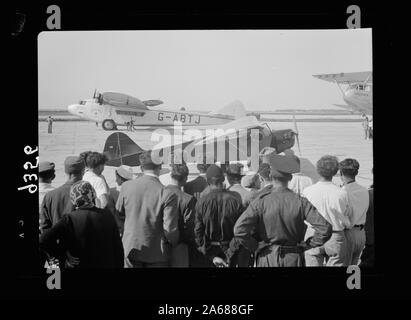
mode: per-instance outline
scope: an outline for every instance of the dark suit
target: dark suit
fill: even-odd
[[[196,249],[194,237],[194,224],[195,212],[196,198],[182,191],[181,188],[175,185],[169,185],[165,188],[173,192],[177,197],[177,208],[179,215],[178,225],[179,225],[180,238],[178,246],[172,250],[172,259],[171,266],[180,267],[188,267],[190,259]]]
[[[203,197],[197,202],[196,209],[195,232],[195,237],[197,245],[203,253],[206,259],[204,267],[214,267],[212,261],[214,257],[226,258],[225,253],[228,248],[228,245],[233,236],[233,231],[234,225],[242,212],[242,206],[240,197],[233,192],[223,189],[210,189],[209,193]]]
[[[70,199],[70,188],[75,183],[69,181],[57,188],[48,192],[44,197],[41,205],[40,216],[40,231],[43,232],[45,230],[50,228],[59,221],[64,214],[72,212],[75,209]]]
[[[122,240],[126,259],[125,260],[126,266],[130,267],[137,266],[154,266],[158,265],[166,266],[169,262],[171,251],[171,247],[177,245],[179,239],[178,220],[179,216],[177,208],[177,196],[162,185],[157,177],[148,175],[144,175],[140,178],[124,182],[122,186],[116,206],[117,211],[125,213],[124,231]]]
[[[64,215],[52,228],[47,230],[41,235],[39,243],[41,249],[51,254],[57,240],[59,240],[61,248],[68,251],[73,256],[79,258],[80,262],[79,267],[84,268],[122,268],[124,261],[124,253],[116,222],[111,213],[107,210],[94,207],[90,209],[79,209]],[[65,265],[60,262],[60,266]]]

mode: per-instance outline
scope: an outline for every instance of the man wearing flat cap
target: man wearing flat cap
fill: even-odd
[[[273,188],[259,195],[249,206],[236,222],[234,229],[234,237],[231,242],[227,255],[229,260],[238,250],[241,245],[252,251],[256,251],[256,267],[299,267],[304,266],[304,249],[320,246],[331,237],[331,226],[307,200],[296,194],[287,187],[293,173],[299,171],[299,164],[294,158],[286,156],[273,154],[269,157]],[[314,228],[315,234],[304,243],[306,227],[304,221],[308,221]]]
[[[111,205],[107,207],[113,208],[113,213],[121,235],[123,234],[125,216],[121,213],[115,209],[115,205],[118,199],[122,184],[125,182],[133,179],[133,173],[130,167],[124,166],[122,165],[115,170],[115,179],[117,186],[110,189],[110,199]]]
[[[177,198],[175,194],[163,186],[159,180],[159,176],[161,169],[161,164],[154,163],[151,157],[151,151],[147,151],[140,154],[139,159],[143,176],[123,183],[120,192],[116,205],[116,209],[125,214],[124,231],[122,239],[124,248],[125,262],[125,268],[136,268],[169,267],[170,263],[172,247],[176,246],[179,240]]]
[[[46,161],[39,162],[39,212],[41,211],[41,207],[43,199],[46,193],[50,191],[55,189],[55,187],[51,185],[51,184],[55,177],[55,167],[54,163]]]
[[[85,168],[85,164],[82,158],[75,156],[70,156],[65,159],[64,166],[68,180],[61,186],[45,194],[41,207],[40,218],[40,231],[42,232],[46,229],[50,228],[58,222],[65,213],[69,213],[73,211],[73,205],[70,199],[70,189],[72,185],[82,180]]]
[[[195,237],[196,243],[199,249],[204,255],[206,259],[204,267],[215,267],[228,266],[225,252],[226,253],[229,243],[233,236],[233,228],[235,223],[242,212],[242,206],[241,201],[238,196],[223,187],[224,178],[224,174],[222,169],[216,165],[212,164],[207,170],[206,177],[210,188],[209,192],[198,200],[195,210]]]

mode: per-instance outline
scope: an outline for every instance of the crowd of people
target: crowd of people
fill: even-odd
[[[142,175],[135,177],[131,169],[123,165],[115,170],[117,187],[109,188],[103,173],[107,159],[104,154],[90,151],[66,158],[64,164],[67,182],[56,188],[51,184],[55,176],[54,163],[43,161],[39,164],[39,211],[40,216],[39,243],[42,260],[47,260],[67,268],[202,267],[276,267],[374,265],[373,194],[373,185],[368,189],[355,182],[359,167],[358,160],[349,158],[339,162],[335,156],[322,156],[315,165],[320,180],[315,183],[301,172],[300,159],[292,154],[276,154],[275,149],[260,154],[260,164],[257,172],[248,170],[240,163],[217,165],[198,161],[197,166],[200,175],[188,182],[189,170],[186,164],[170,164],[170,182],[164,186],[159,179],[162,165],[152,162],[150,150],[139,154]],[[334,184],[332,180],[339,173],[343,185]]]

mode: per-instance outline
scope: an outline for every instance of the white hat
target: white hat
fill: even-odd
[[[115,170],[118,175],[124,179],[128,180],[132,180],[134,177],[133,178],[133,173],[130,167],[128,167],[123,165],[121,166]]]

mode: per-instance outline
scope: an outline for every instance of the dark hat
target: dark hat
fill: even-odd
[[[53,170],[55,169],[55,164],[51,162],[45,161],[39,163],[39,173],[40,173]]]
[[[224,180],[224,176],[223,171],[220,167],[214,164],[211,164],[207,170],[206,174],[207,180],[213,179],[219,179]]]
[[[115,170],[118,175],[122,178],[126,180],[132,180],[133,178],[133,173],[130,167],[121,166]]]
[[[289,156],[275,154],[271,154],[270,159],[271,176],[278,178],[291,178],[291,174],[300,172],[300,163],[299,159],[295,155]]]
[[[82,171],[85,167],[85,164],[84,159],[78,156],[70,156],[66,158],[64,164],[65,169],[65,173],[69,174],[74,173],[78,173]]]
[[[227,169],[227,174],[229,175],[244,176],[244,172],[243,171],[244,165],[240,163],[233,163],[235,164],[230,164]]]

